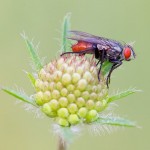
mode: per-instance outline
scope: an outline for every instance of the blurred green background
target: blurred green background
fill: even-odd
[[[60,39],[61,31],[61,25],[63,18],[67,12],[71,12],[72,16],[71,21],[73,29],[84,31],[97,35],[128,42],[136,41],[134,46],[137,57],[134,61],[128,62],[124,62],[121,68],[114,71],[111,82],[110,93],[118,90],[123,90],[131,87],[135,87],[142,90],[143,92],[137,93],[118,102],[119,107],[117,107],[116,113],[131,120],[135,120],[143,128],[139,129],[133,128],[128,128],[103,136],[98,136],[92,135],[88,132],[77,138],[69,148],[71,150],[92,150],[128,150],[150,150],[150,116],[149,86],[150,78],[149,80],[150,69],[149,65],[150,51],[150,0],[71,0],[45,0],[41,1],[33,0],[0,0],[0,84],[10,87],[15,87],[15,85],[24,88],[27,93],[31,94],[34,92],[23,70],[31,71],[29,55],[27,51],[26,46],[20,35],[21,32],[25,31],[30,38],[34,37],[35,44],[40,41],[39,55],[46,57],[46,63],[47,62],[56,57],[60,48],[60,41],[55,39]],[[35,118],[33,113],[25,111],[20,104],[16,105],[16,99],[0,91],[0,150],[52,150],[56,150],[57,138],[52,131],[51,122],[48,118],[40,119]]]

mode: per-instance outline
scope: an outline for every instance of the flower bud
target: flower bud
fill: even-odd
[[[90,110],[87,115],[86,118],[87,123],[88,122],[92,122],[96,120],[98,118],[98,114],[96,110]]]
[[[80,91],[84,91],[86,89],[87,85],[87,81],[84,79],[80,79],[78,82],[78,88]]]
[[[49,104],[47,103],[45,103],[42,108],[42,111],[47,115],[50,117],[56,117],[56,115],[57,115],[55,111],[52,111],[52,110]]]
[[[57,112],[58,116],[62,118],[67,118],[69,115],[68,109],[66,108],[60,108]]]
[[[67,107],[68,105],[68,101],[66,97],[60,97],[59,102],[60,106],[63,107]]]
[[[95,105],[94,101],[92,100],[88,100],[86,103],[86,108],[91,109],[93,109]]]
[[[67,57],[67,56],[63,57],[63,56],[51,62],[46,65],[40,70],[38,74],[38,78],[36,79],[35,84],[36,93],[34,97],[36,104],[40,106],[41,110],[48,116],[55,119],[58,124],[62,126],[67,127],[81,123],[90,123],[94,121],[98,118],[98,113],[104,110],[107,106],[107,96],[108,92],[104,77],[101,74],[101,81],[99,82],[97,74],[98,72],[96,65],[95,59],[89,60],[91,59],[81,56],[71,56]]]
[[[53,90],[52,93],[52,98],[57,99],[60,97],[60,94],[58,90]]]
[[[69,103],[68,109],[71,114],[73,114],[77,112],[78,110],[78,108],[76,104],[72,103],[70,105]]]
[[[64,75],[63,73],[62,80],[63,85],[65,85],[65,86],[71,83],[71,75],[67,73],[65,73]]]
[[[59,104],[57,100],[56,99],[52,99],[49,103],[49,105],[53,111],[55,111],[59,108]]]
[[[77,98],[77,99],[76,103],[79,108],[84,106],[85,104],[85,100],[81,97]]]
[[[81,78],[81,75],[78,73],[73,73],[72,78],[72,83],[74,83],[74,84],[78,82]]]
[[[67,96],[68,92],[69,91],[65,88],[62,88],[61,91],[61,96]]]
[[[75,102],[76,98],[74,94],[69,94],[67,97],[68,101],[71,103]]]
[[[64,127],[70,126],[69,125],[69,123],[67,119],[63,118],[57,118],[56,121],[58,124]]]
[[[69,123],[73,125],[74,125],[79,123],[79,119],[78,115],[74,114],[71,114],[68,119]]]
[[[41,92],[36,93],[35,97],[36,101],[36,104],[40,105],[39,106],[43,105],[43,92],[39,91]]]
[[[79,117],[84,118],[86,117],[88,111],[86,107],[81,107],[78,112]]]

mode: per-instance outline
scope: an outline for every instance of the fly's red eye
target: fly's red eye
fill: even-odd
[[[128,47],[127,46],[124,50],[124,56],[127,61],[130,57],[131,55],[131,49]]]

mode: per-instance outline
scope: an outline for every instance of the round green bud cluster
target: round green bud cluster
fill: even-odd
[[[98,70],[96,66],[96,63],[94,59],[88,58],[81,56],[71,55],[63,56],[53,61],[46,65],[39,71],[38,75],[38,79],[36,79],[35,86],[36,90],[35,99],[36,104],[40,106],[42,111],[48,116],[55,119],[58,124],[62,126],[68,126],[75,125],[81,123],[90,123],[98,119],[98,113],[105,109],[107,105],[107,96],[108,92],[105,80],[103,76],[100,76],[101,80],[98,80]]]

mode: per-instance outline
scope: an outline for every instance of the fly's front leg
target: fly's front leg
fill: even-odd
[[[99,60],[98,61],[96,64],[97,67],[98,65],[101,61],[99,50],[96,48],[95,51],[95,58]]]
[[[122,61],[111,61],[113,64],[111,68],[107,77],[106,83],[108,88],[109,86],[108,85],[110,82],[111,73],[112,73],[114,69],[118,68],[122,63]]]

